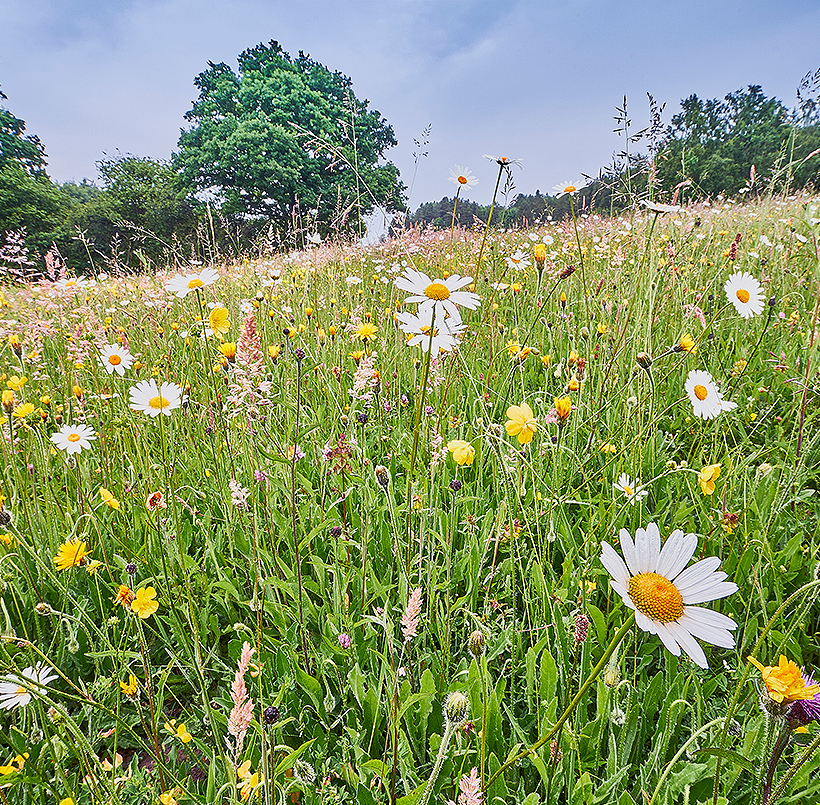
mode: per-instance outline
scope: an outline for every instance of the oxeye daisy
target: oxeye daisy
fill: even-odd
[[[555,185],[552,189],[557,199],[565,195],[570,195],[586,187],[586,183],[580,180],[576,182],[565,182]]]
[[[614,489],[623,493],[627,501],[634,505],[639,501],[648,496],[649,492],[640,483],[639,479],[632,480],[626,473],[621,473],[617,481],[613,483]]]
[[[177,384],[165,382],[159,388],[154,380],[143,380],[136,384],[130,391],[130,408],[137,411],[141,411],[150,416],[155,417],[162,413],[169,416],[173,410],[180,407],[182,400],[182,390]]]
[[[41,663],[35,665],[25,668],[20,675],[10,675],[5,678],[9,681],[0,682],[0,709],[10,710],[16,707],[24,707],[32,700],[32,692],[56,679],[57,675],[50,672],[50,669]]]
[[[726,281],[724,288],[727,297],[741,317],[746,318],[761,314],[764,308],[764,299],[761,285],[757,279],[747,272],[738,272],[731,275]]]
[[[514,165],[521,166],[523,161],[522,159],[513,159],[503,156],[496,156],[484,153],[483,158],[487,159],[497,164],[501,167],[509,167]]]
[[[396,287],[411,294],[404,301],[408,303],[419,303],[417,316],[424,322],[439,325],[449,316],[455,324],[462,322],[458,306],[474,309],[480,305],[480,297],[473,292],[459,290],[473,283],[473,277],[464,277],[454,274],[445,279],[431,280],[428,275],[410,268],[406,268],[403,275],[395,279]],[[435,313],[435,322],[432,321]]]
[[[464,329],[464,325],[460,322],[455,322],[451,319],[436,320],[431,342],[430,325],[426,324],[417,316],[408,312],[396,313],[395,319],[399,322],[400,329],[411,336],[406,343],[410,346],[420,346],[425,352],[432,348],[432,356],[438,355],[440,351],[450,352],[458,343],[458,337]]]
[[[723,411],[728,411],[737,407],[736,403],[724,400],[721,392],[709,373],[701,370],[691,370],[688,375],[685,385],[686,391],[692,405],[694,414],[702,419],[712,419],[716,417]]]
[[[95,430],[89,426],[85,425],[74,425],[65,424],[57,432],[51,435],[51,440],[57,448],[64,451],[70,455],[79,453],[83,450],[91,447],[91,442],[97,438]]]
[[[201,271],[173,276],[166,284],[164,289],[170,293],[174,293],[179,298],[183,298],[196,289],[213,284],[220,277],[216,269],[206,268]]]
[[[507,265],[511,268],[520,271],[530,266],[530,261],[526,253],[519,248],[514,254],[505,258]]]
[[[467,190],[477,185],[479,181],[477,177],[473,175],[471,171],[456,164],[453,169],[450,169],[450,176],[448,180],[454,183],[460,188]]]
[[[121,346],[116,344],[106,345],[101,351],[100,360],[108,374],[116,373],[123,377],[126,370],[130,369],[134,362],[134,358],[128,350]]]
[[[718,570],[720,563],[719,557],[707,557],[684,569],[697,548],[697,536],[676,529],[661,548],[660,530],[654,522],[645,527],[637,529],[634,543],[627,529],[620,530],[620,543],[626,561],[606,542],[602,543],[601,562],[612,577],[611,585],[628,607],[636,611],[636,623],[642,630],[657,635],[672,654],[679,656],[682,649],[699,667],[708,668],[706,657],[696,638],[723,648],[734,648],[734,638],[730,631],[737,628],[735,621],[720,613],[694,605],[726,597],[737,591],[737,584],[725,580],[728,574]]]

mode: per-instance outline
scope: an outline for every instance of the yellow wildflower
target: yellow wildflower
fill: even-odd
[[[159,605],[156,599],[157,594],[154,587],[150,587],[138,589],[134,599],[131,603],[131,609],[142,619],[146,619],[154,614],[158,609]]]
[[[721,464],[714,464],[704,467],[699,473],[698,478],[703,495],[712,495],[715,490],[715,482],[720,475],[721,471]]]
[[[817,684],[807,685],[798,666],[792,661],[787,659],[784,655],[780,655],[778,666],[764,666],[751,656],[747,658],[762,674],[763,681],[772,700],[779,703],[787,703],[802,700],[811,700],[820,692],[820,688]]]
[[[209,325],[214,334],[221,336],[227,333],[230,328],[230,323],[228,309],[218,306],[212,309],[209,314]]]
[[[507,410],[506,414],[508,419],[505,424],[505,428],[508,435],[518,437],[519,444],[527,444],[531,442],[537,429],[537,421],[532,410],[528,404],[523,403],[519,406],[510,406]]]
[[[100,491],[100,496],[104,503],[105,503],[111,508],[116,510],[120,510],[120,504],[118,499],[114,497],[112,493],[107,489],[101,486]]]
[[[82,564],[84,558],[91,553],[85,542],[78,538],[64,542],[59,548],[57,554],[53,559],[57,569],[63,571]]]
[[[468,465],[472,465],[475,457],[475,449],[466,441],[457,439],[447,442],[447,450],[451,453],[456,464],[460,466]]]

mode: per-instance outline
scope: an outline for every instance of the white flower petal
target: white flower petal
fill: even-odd
[[[675,656],[680,656],[681,649],[677,641],[668,626],[671,624],[657,623],[655,632],[661,640],[666,648]]]
[[[670,580],[674,580],[690,560],[697,548],[698,536],[692,533],[684,534],[682,530],[675,530],[668,538],[661,550],[656,568],[657,573]]]
[[[624,587],[628,588],[630,576],[631,575],[625,563],[621,557],[608,542],[602,542],[600,560],[612,577]]]
[[[622,528],[619,533],[621,546],[625,561],[632,575],[636,575],[641,572],[638,568],[638,563],[634,544],[630,535],[626,528]]]
[[[735,644],[734,637],[728,630],[715,627],[709,624],[702,623],[690,616],[685,608],[683,617],[678,619],[678,624],[692,634],[693,636],[710,644],[729,649],[733,648]]]
[[[708,663],[705,654],[701,646],[687,630],[677,622],[672,622],[665,625],[667,629],[691,659],[698,665],[703,668],[708,668]]]
[[[680,592],[685,595],[684,590],[697,585],[704,579],[717,570],[720,564],[720,558],[712,556],[701,560],[689,567],[677,576],[674,580],[675,585]]]
[[[620,596],[627,607],[631,609],[635,610],[636,608],[628,593],[628,588],[618,581],[614,580],[610,580],[610,585]]]
[[[733,630],[737,628],[737,623],[731,618],[721,613],[711,609],[694,606],[687,606],[683,608],[685,616],[690,620],[697,623],[706,625],[725,630]]]
[[[656,567],[660,551],[660,535],[656,524],[650,523],[646,529],[642,528],[637,528],[635,539],[636,563],[638,567],[638,573],[645,573],[654,572]]]
[[[738,588],[734,582],[719,582],[713,584],[707,589],[703,589],[695,593],[690,593],[682,597],[685,604],[697,604],[722,599],[736,592]]]

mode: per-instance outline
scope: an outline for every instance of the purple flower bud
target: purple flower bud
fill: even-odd
[[[352,644],[352,641],[349,635],[345,633],[341,633],[338,637],[339,643],[342,649],[346,650],[350,648]]]

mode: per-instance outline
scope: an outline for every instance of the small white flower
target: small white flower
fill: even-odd
[[[57,448],[64,451],[70,455],[79,453],[83,450],[91,447],[91,442],[97,438],[95,430],[89,426],[85,425],[80,425],[74,426],[67,424],[61,427],[57,432],[51,435],[51,440]]]
[[[463,187],[466,191],[477,185],[480,180],[468,169],[455,164],[454,169],[450,169],[450,176],[448,180],[454,183],[460,188]]]
[[[746,318],[761,314],[764,308],[764,299],[761,285],[757,279],[747,272],[738,272],[731,275],[727,280],[724,286],[724,290],[728,299],[733,305],[741,317]]]
[[[682,208],[678,205],[673,205],[658,203],[642,199],[641,204],[651,211],[658,213],[672,213],[679,212]]]
[[[105,368],[108,374],[118,373],[120,376],[124,376],[126,370],[130,369],[135,359],[128,350],[117,344],[112,345],[108,345],[101,350],[100,361]]]
[[[61,290],[72,291],[81,291],[87,289],[89,282],[82,278],[67,278],[59,281],[55,284],[55,287]]]
[[[183,298],[196,289],[212,284],[219,279],[219,273],[214,269],[210,268],[206,268],[199,272],[194,272],[173,276],[166,284],[164,289],[170,293],[174,293],[178,298]]]
[[[557,199],[567,194],[571,195],[578,191],[583,189],[587,186],[585,182],[580,180],[576,182],[565,182],[555,185],[552,189]]]
[[[9,681],[0,682],[0,709],[10,710],[16,707],[24,707],[32,700],[32,694],[37,692],[38,688],[47,684],[57,678],[57,674],[51,674],[50,669],[37,662],[36,666],[24,668],[20,676],[12,674],[5,678]]]
[[[154,380],[143,380],[136,384],[130,391],[130,409],[143,412],[152,417],[156,417],[161,413],[169,416],[173,410],[179,408],[182,402],[182,390],[177,384],[165,382],[159,388]]]
[[[723,411],[728,411],[737,407],[736,403],[725,400],[717,385],[708,372],[697,370],[690,371],[685,384],[685,388],[693,408],[693,413],[697,416],[704,419],[712,419],[716,417]]]
[[[506,257],[506,262],[509,267],[518,271],[520,271],[526,268],[530,265],[530,261],[526,253],[519,249],[513,255]]]
[[[479,306],[481,300],[477,294],[460,290],[473,282],[473,277],[464,277],[454,274],[445,279],[431,280],[428,275],[408,267],[401,276],[394,281],[396,287],[412,294],[403,301],[407,303],[419,303],[418,316],[423,322],[432,321],[432,312],[435,311],[435,323],[444,322],[447,317],[453,318],[453,324],[462,322],[458,306],[462,305],[472,310]]]
[[[649,492],[640,483],[638,477],[634,481],[625,473],[621,473],[617,481],[613,483],[613,488],[617,491],[622,492],[628,502],[634,506],[637,502],[648,496]]]

